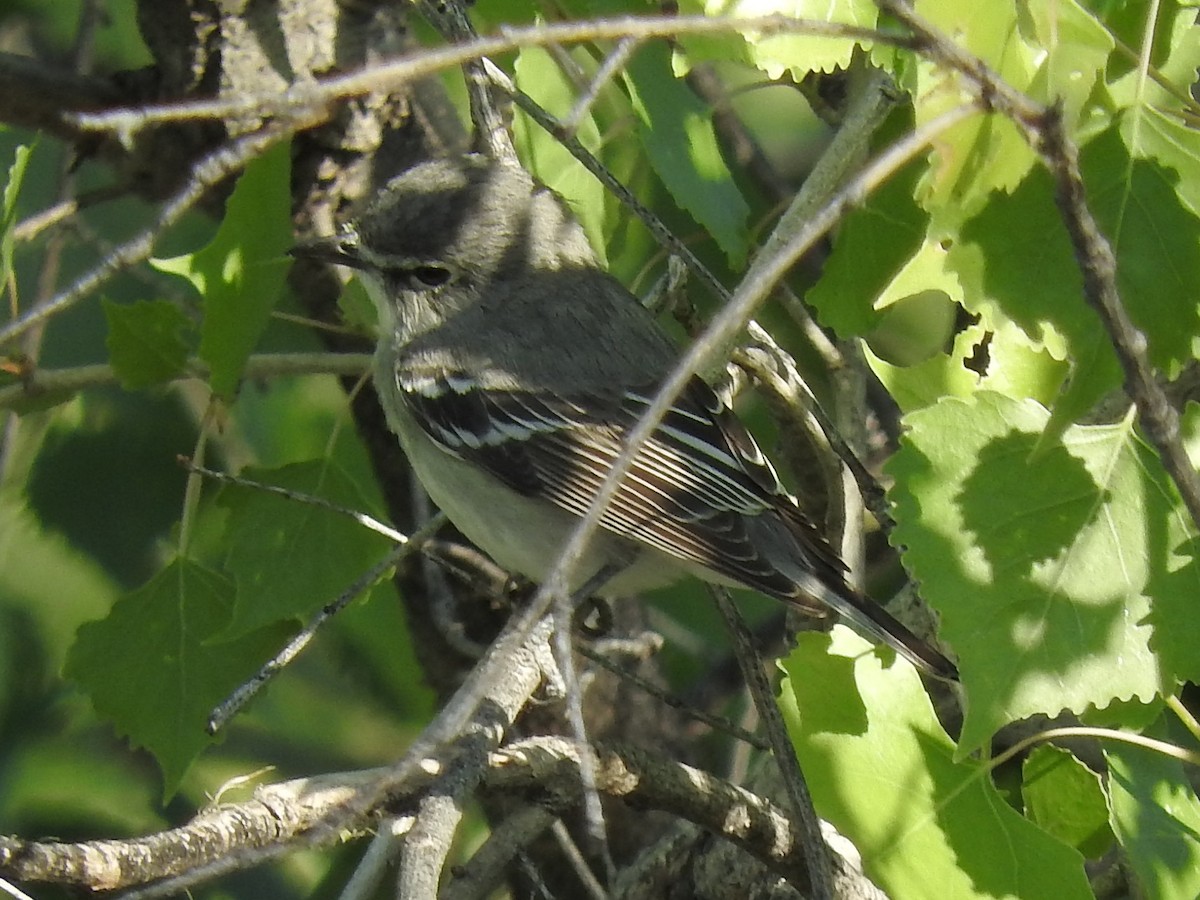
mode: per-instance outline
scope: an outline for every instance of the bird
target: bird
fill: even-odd
[[[423,161],[392,179],[339,234],[298,243],[292,253],[356,270],[379,314],[379,336],[371,374],[388,422],[430,498],[464,535],[501,566],[537,582],[544,580],[560,550],[679,357],[679,349],[647,308],[598,262],[581,226],[565,201],[515,163],[474,154]],[[575,571],[572,589],[608,574],[596,594],[605,597],[630,596],[690,575],[719,585],[751,588],[818,619],[838,613],[933,677],[955,681],[958,670],[948,658],[846,582],[846,566],[791,495],[746,427],[703,379],[693,376],[633,460]]]

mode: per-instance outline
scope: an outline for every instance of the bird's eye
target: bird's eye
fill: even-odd
[[[410,281],[414,287],[435,288],[447,284],[452,278],[452,270],[446,267],[435,265],[420,265],[409,270]]]

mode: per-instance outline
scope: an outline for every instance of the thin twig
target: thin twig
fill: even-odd
[[[824,839],[808,786],[786,730],[783,718],[763,670],[763,662],[754,645],[753,635],[726,589],[711,585],[709,589],[716,603],[731,637],[735,656],[752,699],[765,727],[775,763],[778,769],[788,798],[793,820],[798,824],[801,850],[806,860],[812,895],[816,900],[835,900],[834,874],[829,849]]]
[[[398,546],[382,560],[357,579],[337,598],[328,604],[273,657],[264,664],[254,676],[240,686],[210,714],[206,727],[209,734],[215,734],[276,675],[302,652],[325,623],[382,578],[385,573],[421,547],[424,541],[445,524],[445,517],[439,514],[407,539],[402,539]]]
[[[484,843],[456,870],[454,879],[446,885],[440,900],[483,900],[496,890],[513,859],[541,836],[555,821],[555,814],[542,804],[524,804],[493,827]]]
[[[119,378],[110,364],[94,364],[66,369],[37,369],[18,383],[0,387],[0,409],[19,408],[22,404],[35,403],[43,405],[64,401],[80,391],[119,383]],[[298,375],[325,374],[343,376],[357,376],[369,371],[371,356],[367,354],[296,353],[257,354],[248,358],[243,375],[249,379]],[[207,366],[197,358],[185,363],[183,379],[193,377],[206,378]]]
[[[581,120],[588,114],[600,92],[625,64],[640,45],[640,41],[630,38],[619,41],[613,51],[607,55],[593,77],[587,83],[579,95],[573,107],[561,121],[562,136],[574,136]]]
[[[67,141],[77,141],[85,132],[71,117],[72,112],[103,109],[126,100],[126,96],[108,79],[59,68],[52,68],[43,62],[12,53],[0,53],[0,119],[6,123],[48,133]]]
[[[516,153],[505,122],[491,94],[491,83],[479,58],[470,58],[461,63],[466,81],[471,118],[474,125],[476,147],[492,159],[516,161]],[[469,44],[479,38],[462,3],[457,0],[419,0],[418,6],[422,14],[450,44]]]
[[[629,38],[643,40],[686,34],[717,34],[739,31],[766,37],[777,34],[805,34],[916,49],[917,42],[904,34],[780,15],[757,17],[662,16],[629,16],[501,28],[496,35],[446,47],[424,48],[386,63],[375,63],[348,73],[293,85],[283,93],[242,94],[235,97],[167,104],[159,104],[75,115],[72,122],[86,130],[111,131],[126,137],[158,123],[202,119],[311,115],[337,101],[390,89],[477,58],[494,55],[523,47]]]
[[[283,487],[240,477],[229,473],[206,468],[181,455],[177,460],[185,469],[220,483],[242,487],[282,497],[288,500],[324,509],[349,518],[358,524],[400,545],[409,544],[410,538],[383,522],[357,510],[335,504],[321,497],[296,491]],[[434,524],[442,525],[447,520],[436,516],[417,535],[424,534],[426,530],[436,531]],[[426,542],[423,538],[418,544],[418,548]]]
[[[215,185],[242,167],[276,143],[289,137],[293,127],[270,127],[245,135],[217,148],[198,162],[183,187],[165,204],[154,222],[132,239],[122,244],[99,264],[59,294],[0,328],[0,346],[5,344],[97,292],[100,286],[117,273],[148,258],[152,252],[156,241]]]
[[[710,714],[689,704],[680,698],[674,696],[646,679],[606,658],[604,654],[596,652],[585,646],[581,646],[576,649],[583,656],[667,706],[694,720],[759,750],[769,749],[769,745],[759,737],[724,718]]]

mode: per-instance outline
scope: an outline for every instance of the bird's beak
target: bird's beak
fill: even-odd
[[[359,269],[365,268],[365,263],[357,251],[357,237],[351,233],[341,235],[311,238],[299,242],[288,251],[291,256]]]

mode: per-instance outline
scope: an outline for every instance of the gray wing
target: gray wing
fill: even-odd
[[[926,671],[940,678],[957,679],[956,666],[879,606],[846,586],[843,563],[782,487],[775,472],[745,428],[702,380],[694,379],[641,448],[600,522],[603,527],[822,617],[832,609],[857,623]],[[444,449],[471,461],[522,494],[541,497],[575,514],[584,515],[629,434],[651,403],[654,391],[627,391],[617,399],[570,397],[547,392],[482,389],[467,376],[415,376],[408,380],[398,374],[398,384],[416,422]]]
[[[832,590],[846,591],[841,561],[802,514],[749,434],[703,381],[695,378],[637,454],[629,473],[600,521],[603,527],[769,595],[798,604],[814,616],[827,612],[785,570],[799,564]],[[441,447],[480,466],[521,494],[544,498],[582,516],[622,448],[624,438],[651,404],[654,391],[630,391],[614,400],[579,399],[542,392],[482,390],[466,377],[445,376],[400,384],[415,420]],[[781,568],[775,556],[782,550],[794,564]]]

